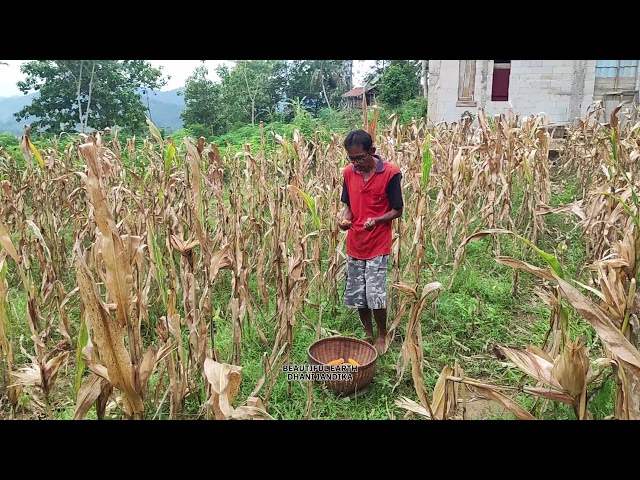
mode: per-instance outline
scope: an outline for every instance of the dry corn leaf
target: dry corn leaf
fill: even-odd
[[[473,387],[496,402],[502,405],[513,414],[514,414],[517,419],[522,420],[535,420],[534,416],[513,400],[505,395],[488,386],[473,385],[475,386]]]
[[[429,411],[425,407],[414,401],[404,396],[402,396],[395,400],[395,404],[399,407],[417,414],[430,419],[431,417]]]
[[[130,324],[130,311],[132,300],[132,290],[133,276],[130,258],[125,251],[122,239],[119,234],[103,193],[96,177],[91,175],[85,178],[85,183],[90,194],[91,202],[94,208],[94,217],[102,235],[101,243],[102,256],[106,269],[106,277],[105,282],[110,294],[116,302],[117,314],[116,318],[122,327]],[[92,150],[80,150],[87,153],[84,158],[95,157],[95,146]]]
[[[8,296],[8,282],[0,275],[0,353],[1,353],[9,358],[9,366],[12,362],[12,356],[9,355],[9,340],[5,331],[5,325],[9,326],[9,319],[6,307],[6,300]],[[0,251],[0,273],[3,268],[4,258],[6,255],[6,251]]]
[[[552,375],[553,364],[547,360],[531,352],[502,346],[496,347],[501,350],[518,368],[538,381],[546,384],[558,390],[562,390],[562,388]]]
[[[185,254],[189,252],[194,248],[199,245],[199,240],[190,237],[188,240],[184,241],[178,236],[174,234],[170,234],[170,239],[172,246],[182,254]]]
[[[21,367],[11,373],[12,376],[16,378],[16,382],[9,384],[10,387],[19,385],[24,386],[30,386],[41,385],[41,376],[40,369],[37,363],[31,366]]]
[[[61,366],[67,363],[69,356],[69,351],[65,350],[53,357],[46,362],[42,368],[42,372],[43,384],[47,392],[55,384],[59,370]]]
[[[405,284],[401,283],[393,283],[390,288],[394,288],[403,292],[403,293],[410,294],[415,297],[417,297],[417,291],[413,288]]]
[[[521,269],[539,277],[549,280],[553,280],[553,276],[552,272],[550,268],[541,268],[518,259],[511,257],[496,256],[495,260],[499,263],[508,266],[512,268]]]
[[[230,244],[225,244],[221,249],[216,252],[211,256],[210,269],[210,273],[209,273],[211,281],[215,279],[220,269],[229,269],[232,265],[232,257],[230,253]]]
[[[569,302],[580,314],[584,318],[589,321],[602,341],[610,352],[626,366],[636,377],[640,377],[640,353],[622,334],[615,326],[604,312],[595,304],[589,299],[583,295],[567,282],[556,276],[557,281],[563,294]]]
[[[92,335],[92,340],[97,346],[100,352],[101,358],[106,367],[111,383],[125,394],[124,399],[125,410],[128,415],[140,414],[145,410],[140,396],[133,386],[132,381],[132,366],[128,350],[125,345],[125,329],[107,313],[101,301],[91,274],[80,252],[76,249],[76,272],[80,294],[86,313],[87,326]]]
[[[237,420],[246,420],[250,419],[257,420],[276,420],[262,408],[254,406],[244,405],[245,406],[240,406],[233,411],[231,418]]]
[[[553,376],[563,388],[566,391],[575,399],[584,390],[586,383],[587,375],[589,368],[589,359],[586,346],[579,340],[575,342],[568,341],[565,345],[562,352],[554,363],[552,371]]]
[[[139,368],[139,380],[140,386],[143,392],[146,391],[147,382],[156,364],[156,352],[154,346],[149,346],[149,347],[144,354]]]
[[[26,386],[40,386],[47,394],[51,389],[51,387],[55,384],[58,372],[60,367],[67,362],[70,353],[66,350],[61,352],[44,363],[40,362],[33,358],[31,366],[23,367],[11,372],[11,375],[15,377],[17,381],[9,386],[21,385]]]
[[[453,374],[453,370],[450,366],[445,365],[437,381],[433,392],[432,409],[436,419],[445,419],[455,411],[457,399],[455,393],[454,382],[448,380],[448,377]],[[445,395],[446,397],[446,404],[445,401]]]
[[[560,402],[564,403],[568,405],[574,405],[575,399],[569,394],[559,390],[543,387],[534,387],[524,386],[523,391],[539,397],[548,399],[553,401]]]
[[[204,372],[205,376],[212,388],[212,395],[209,401],[212,405],[217,419],[228,419],[232,418],[234,409],[232,405],[233,401],[239,390],[241,379],[241,372],[242,368],[236,365],[225,364],[217,362],[209,357],[204,360]]]
[[[546,352],[537,347],[533,345],[527,345],[526,350],[546,360],[551,363],[554,363],[554,359],[549,356]]]
[[[84,418],[90,409],[95,403],[103,389],[109,382],[103,378],[91,372],[87,377],[84,378],[81,386],[78,392],[76,400],[76,405],[73,416],[73,420],[80,420]]]
[[[88,355],[95,355],[86,351],[83,348],[82,353],[84,355],[83,360],[88,369],[96,375],[105,379],[108,383],[113,383],[109,377],[109,371],[105,366],[98,362],[91,359]]]
[[[28,285],[24,272],[22,268],[22,264],[19,256],[14,246],[10,235],[8,231],[2,222],[0,222],[0,246],[2,246],[12,258],[16,263],[17,268],[21,278],[25,287]]]
[[[6,394],[11,403],[14,408],[17,406],[19,400],[22,395],[23,391],[23,385],[11,385],[7,387]]]

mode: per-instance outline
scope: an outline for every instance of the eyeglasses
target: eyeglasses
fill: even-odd
[[[361,154],[363,155],[356,156],[350,157],[352,156],[347,156],[350,162],[355,163],[363,162],[368,155],[369,154]]]

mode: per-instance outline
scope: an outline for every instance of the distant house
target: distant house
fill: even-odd
[[[378,89],[377,85],[369,85],[365,87],[356,87],[343,94],[341,97],[345,99],[346,106],[349,108],[358,108],[362,106],[362,102],[363,94],[364,93],[366,100],[367,105],[371,105],[376,103],[376,96],[378,93]]]
[[[516,115],[533,115],[545,112],[551,124],[565,125],[571,123],[578,117],[584,118],[594,103],[601,100],[605,108],[605,117],[608,121],[610,112],[622,101],[630,100],[637,105],[640,81],[638,60],[429,60],[428,107],[429,122],[456,121],[466,112],[476,114],[480,108],[488,116],[505,113],[512,109]]]

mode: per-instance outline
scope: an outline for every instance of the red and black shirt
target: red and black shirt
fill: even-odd
[[[378,155],[373,155],[378,161],[376,170],[369,180],[365,184],[362,173],[350,163],[343,171],[343,184],[341,201],[349,206],[354,216],[352,223],[352,228],[348,230],[346,250],[347,255],[357,259],[366,260],[377,256],[390,254],[392,239],[392,223],[377,224],[370,232],[364,229],[364,222],[369,218],[376,218],[393,209],[403,209],[403,202],[400,182],[402,175],[397,165],[388,162]]]

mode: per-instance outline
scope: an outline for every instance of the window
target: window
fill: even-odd
[[[594,98],[601,98],[603,95],[615,92],[635,90],[637,76],[638,74],[638,60],[597,60],[596,67],[594,94]]]
[[[475,79],[476,73],[476,60],[460,60],[459,67],[458,101],[455,106],[469,106],[474,107],[478,104],[474,100]]]
[[[494,60],[493,73],[492,93],[491,98],[492,101],[508,101],[509,83],[510,78],[511,60]]]

